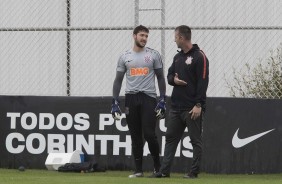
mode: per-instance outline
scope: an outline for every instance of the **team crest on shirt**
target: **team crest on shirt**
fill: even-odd
[[[144,60],[146,63],[150,63],[152,60],[151,56],[150,55],[146,55],[144,56]]]
[[[192,62],[193,57],[189,56],[188,56],[185,62],[187,65],[190,65]]]

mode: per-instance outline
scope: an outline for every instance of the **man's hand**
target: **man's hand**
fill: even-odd
[[[174,83],[177,85],[187,85],[187,82],[183,81],[185,80],[181,80],[178,78],[178,74],[176,72],[174,78]]]
[[[165,100],[165,96],[163,94],[162,97],[161,95],[158,103],[155,109],[156,115],[157,118],[160,119],[164,119],[165,117],[166,105],[164,104],[166,104]]]
[[[196,120],[201,114],[202,108],[200,107],[194,106],[192,110],[189,112],[191,115],[191,119]]]
[[[112,117],[116,120],[120,120],[121,118],[121,113],[122,115],[119,105],[119,101],[116,99],[112,99],[112,104],[111,108],[112,106],[111,111]]]

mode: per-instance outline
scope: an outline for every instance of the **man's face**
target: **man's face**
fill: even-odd
[[[178,48],[181,48],[182,38],[183,40],[182,36],[180,36],[178,31],[175,31],[175,41],[177,45]]]
[[[147,42],[148,37],[148,33],[146,32],[143,31],[139,32],[137,34],[133,34],[133,37],[135,41],[135,45],[141,48],[145,47],[145,46]]]

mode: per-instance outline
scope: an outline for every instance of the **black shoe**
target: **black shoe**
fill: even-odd
[[[158,173],[160,170],[160,166],[156,166],[158,167],[154,167],[154,169],[153,173]]]
[[[159,172],[160,171],[160,167],[155,168],[157,167],[155,167],[153,173],[154,174]]]
[[[188,174],[183,176],[183,178],[192,179],[194,179],[198,178],[198,174],[192,173],[188,173]]]
[[[168,174],[164,174],[160,172],[155,172],[150,176],[148,177],[153,178],[168,178],[171,176]]]

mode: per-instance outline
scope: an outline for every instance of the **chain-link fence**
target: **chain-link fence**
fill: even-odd
[[[208,90],[208,97],[228,97],[234,95],[234,90],[249,90],[240,83],[249,82],[236,75],[249,76],[241,72],[252,73],[254,68],[261,63],[266,67],[268,59],[272,57],[271,50],[277,49],[282,41],[282,0],[247,0],[122,0],[0,0],[0,95],[26,95],[87,96],[111,96],[117,60],[121,52],[133,47],[132,30],[136,25],[142,24],[150,28],[149,40],[147,46],[158,50],[162,55],[166,72],[172,61],[173,56],[177,53],[177,48],[174,42],[174,28],[179,25],[186,24],[192,28],[192,42],[197,43],[206,54],[210,61],[210,82]],[[244,97],[262,97],[277,98],[276,93],[264,94],[256,96],[250,93]],[[282,87],[273,85],[272,90],[282,93]],[[277,80],[281,79],[281,65],[277,64],[280,74]],[[167,95],[171,95],[172,87],[168,86]],[[120,94],[124,95],[125,82]],[[282,58],[278,56],[278,64]]]

